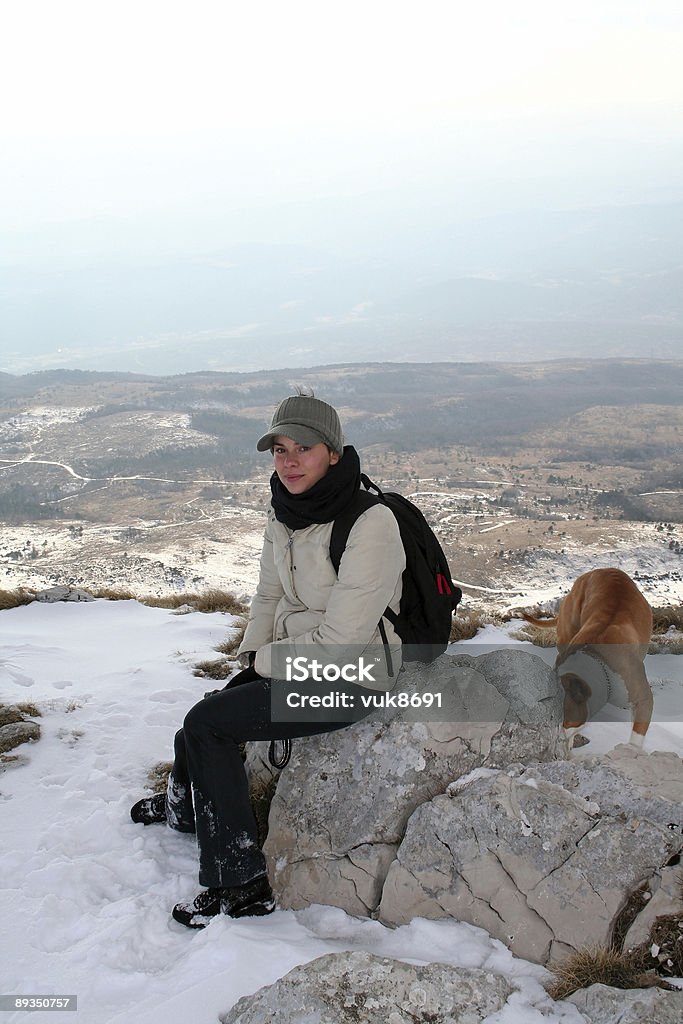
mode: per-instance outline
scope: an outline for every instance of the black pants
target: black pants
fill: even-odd
[[[347,721],[271,722],[271,688],[279,683],[259,676],[252,667],[234,676],[226,688],[206,697],[191,708],[175,738],[175,757],[167,792],[167,816],[170,827],[186,832],[196,832],[200,862],[199,883],[208,887],[240,885],[266,872],[265,857],[258,846],[256,824],[250,804],[248,782],[239,747],[244,741],[289,739],[334,731],[352,723]]]

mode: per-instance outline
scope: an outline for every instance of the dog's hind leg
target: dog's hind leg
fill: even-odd
[[[646,647],[632,643],[627,644],[611,644],[601,645],[599,650],[603,659],[623,682],[625,688],[632,719],[632,730],[629,742],[634,746],[641,748],[652,718],[653,708],[653,696],[645,671],[642,659],[645,655]],[[618,700],[612,700],[617,706],[621,706]]]
[[[651,721],[653,710],[653,696],[643,665],[640,663],[632,668],[626,682],[630,700],[633,724],[630,742],[634,746],[642,748],[644,739]]]

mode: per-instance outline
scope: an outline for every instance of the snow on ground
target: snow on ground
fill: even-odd
[[[462,585],[469,603],[491,608],[493,604],[502,609],[525,607],[555,599],[566,594],[578,576],[594,568],[603,567],[615,567],[621,569],[633,578],[651,605],[656,606],[680,603],[683,599],[683,558],[669,550],[666,541],[653,524],[632,524],[632,529],[615,539],[611,547],[604,544],[584,544],[567,537],[563,551],[545,550],[534,552],[527,565],[507,565],[500,571],[504,589],[499,592],[482,588],[470,588],[466,581]],[[484,591],[483,598],[476,594],[477,589]]]
[[[0,775],[3,838],[0,961],[0,993],[77,995],[79,1024],[187,1024],[187,1020],[213,1022],[240,997],[276,980],[296,965],[336,950],[365,950],[414,962],[438,961],[482,968],[510,976],[519,989],[495,1018],[496,1024],[571,1023],[580,1019],[573,1006],[552,1003],[542,988],[545,970],[516,958],[483,930],[459,922],[417,920],[393,931],[374,921],[354,919],[338,909],[316,906],[300,912],[278,911],[268,918],[235,921],[218,917],[204,932],[192,933],[170,919],[170,907],[198,891],[195,839],[163,828],[134,825],[129,818],[129,806],[143,794],[147,768],[170,757],[172,737],[186,710],[203,695],[208,683],[191,675],[194,663],[211,656],[233,620],[227,615],[179,615],[127,601],[81,604],[33,604],[0,613],[0,693],[4,702],[35,702],[42,711],[40,741],[17,749],[25,761]],[[679,699],[683,659],[659,654],[647,660],[657,703]],[[683,751],[683,724],[654,722],[645,747]],[[506,631],[491,626],[477,638],[477,653],[510,640]],[[593,751],[599,746],[600,726],[589,726]],[[21,1011],[2,1014],[7,1024],[24,1021]],[[50,1020],[44,1011],[35,1011],[32,1021]],[[551,660],[553,651],[533,650]]]
[[[249,601],[255,590],[258,579],[258,570],[263,542],[263,527],[260,521],[256,529],[246,530],[243,526],[234,530],[222,529],[220,539],[216,539],[217,528],[215,520],[211,527],[215,539],[205,541],[203,547],[196,542],[176,543],[168,545],[159,553],[142,549],[136,549],[136,555],[152,563],[156,561],[180,573],[180,589],[201,589],[207,587],[217,587],[233,593],[245,601]],[[236,514],[223,516],[227,520],[239,518],[239,510]],[[198,576],[201,581],[198,585],[195,581]]]
[[[83,533],[53,522],[26,527],[0,525],[0,588],[13,589],[21,587],[39,590],[57,584],[71,583],[90,587],[116,587],[129,590],[138,596],[215,588],[226,589],[247,602],[254,592],[258,578],[259,559],[263,543],[264,513],[239,505],[203,522],[199,514],[183,523],[144,522],[139,525],[145,530],[145,543],[125,543],[124,526],[80,524]]]
[[[15,435],[18,431],[35,433],[59,424],[75,423],[84,418],[95,410],[96,406],[76,407],[61,406],[57,407],[39,406],[16,415],[5,421],[0,422],[0,437]]]

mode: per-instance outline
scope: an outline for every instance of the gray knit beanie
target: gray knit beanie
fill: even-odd
[[[298,444],[311,445],[323,442],[333,451],[342,454],[344,445],[343,432],[337,412],[333,407],[311,395],[296,395],[284,399],[278,406],[274,414],[269,431],[257,441],[257,451],[266,451],[272,448],[275,436],[281,435],[290,438]]]

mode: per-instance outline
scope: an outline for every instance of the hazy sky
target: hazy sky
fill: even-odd
[[[394,257],[416,227],[428,244],[430,224],[501,214],[683,199],[683,16],[680,0],[478,0],[346,0],[336,5],[322,0],[184,0],[23,0],[0,7],[0,269],[11,270],[10,313],[0,346],[28,345],[33,330],[25,316],[34,316],[41,339],[60,305],[78,310],[78,294],[61,299],[57,277],[50,282],[53,306],[29,290],[34,269],[53,275],[117,262],[130,268],[152,260],[207,253],[242,242],[306,242],[354,259],[375,247]]]
[[[235,208],[302,197],[403,187],[439,187],[453,175],[463,181],[513,179],[533,173],[539,178],[577,175],[601,187],[611,174],[615,185],[665,186],[676,181],[680,166],[666,170],[667,156],[682,143],[683,21],[680,3],[657,0],[577,0],[563,4],[537,0],[483,0],[476,4],[454,0],[349,0],[339,5],[312,0],[266,2],[121,0],[115,4],[86,0],[24,0],[3,6],[0,49],[3,225],[25,226],[99,214],[135,214],[146,210],[203,206]],[[631,155],[620,176],[608,157]],[[595,152],[577,149],[593,140]]]

